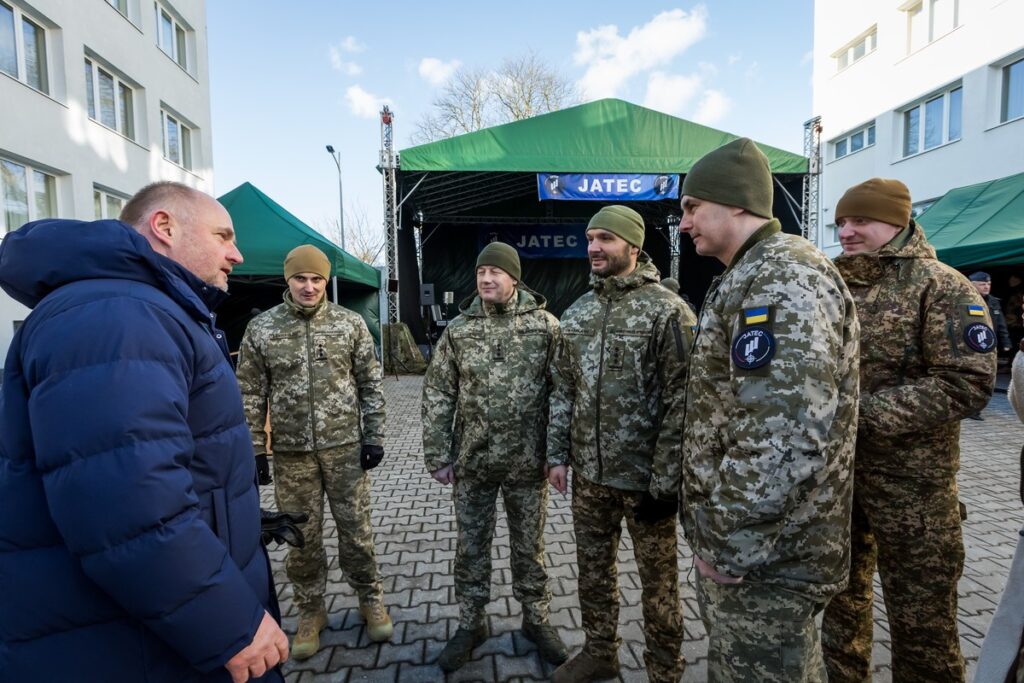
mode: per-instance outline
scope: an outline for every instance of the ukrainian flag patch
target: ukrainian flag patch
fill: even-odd
[[[767,322],[768,320],[768,306],[748,309],[744,309],[744,321],[747,326]]]
[[[970,316],[977,316],[984,317],[985,313],[984,307],[980,305],[967,305],[967,311]]]

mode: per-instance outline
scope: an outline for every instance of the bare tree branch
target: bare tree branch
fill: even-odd
[[[347,208],[345,215],[345,233],[346,251],[358,259],[371,265],[380,265],[381,248],[385,241],[383,229],[378,227],[371,227],[365,207],[357,200]],[[316,230],[336,244],[341,245],[341,233],[338,216],[322,219],[314,226]]]

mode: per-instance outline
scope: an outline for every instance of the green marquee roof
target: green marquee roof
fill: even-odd
[[[234,275],[283,275],[283,260],[291,249],[303,244],[311,244],[322,250],[331,261],[332,275],[337,276],[339,281],[380,289],[380,277],[378,271],[349,254],[298,219],[250,183],[246,182],[218,198],[231,216],[236,231],[239,248],[245,261],[233,270]]]
[[[954,267],[961,268],[969,266],[1004,266],[1024,263],[1024,173],[950,190],[916,220],[924,229],[940,260]]]
[[[404,171],[674,173],[685,174],[702,155],[740,136],[704,126],[617,99],[603,99],[562,110],[406,149],[400,152],[400,169]],[[808,161],[803,156],[757,143],[768,157],[773,173],[807,173]]]

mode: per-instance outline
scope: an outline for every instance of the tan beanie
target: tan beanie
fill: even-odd
[[[325,279],[330,279],[331,264],[324,252],[312,245],[302,245],[295,248],[288,253],[284,262],[284,273],[286,281],[299,273],[313,273],[319,275]]]
[[[847,190],[836,206],[834,218],[837,223],[841,218],[856,217],[871,219],[902,228],[908,227],[910,221],[912,208],[910,192],[905,184],[895,179],[872,178]]]

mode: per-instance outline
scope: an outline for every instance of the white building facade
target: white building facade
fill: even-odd
[[[823,126],[818,245],[832,257],[840,252],[833,215],[837,201],[849,187],[872,177],[898,178],[910,188],[916,215],[953,188],[1024,172],[1024,0],[815,0],[813,71],[813,107]]]
[[[0,238],[28,221],[55,216],[85,220],[116,218],[125,200],[144,185],[157,180],[176,180],[207,192],[213,190],[205,0],[0,0],[0,171]],[[0,291],[0,366],[14,332],[29,312]]]

